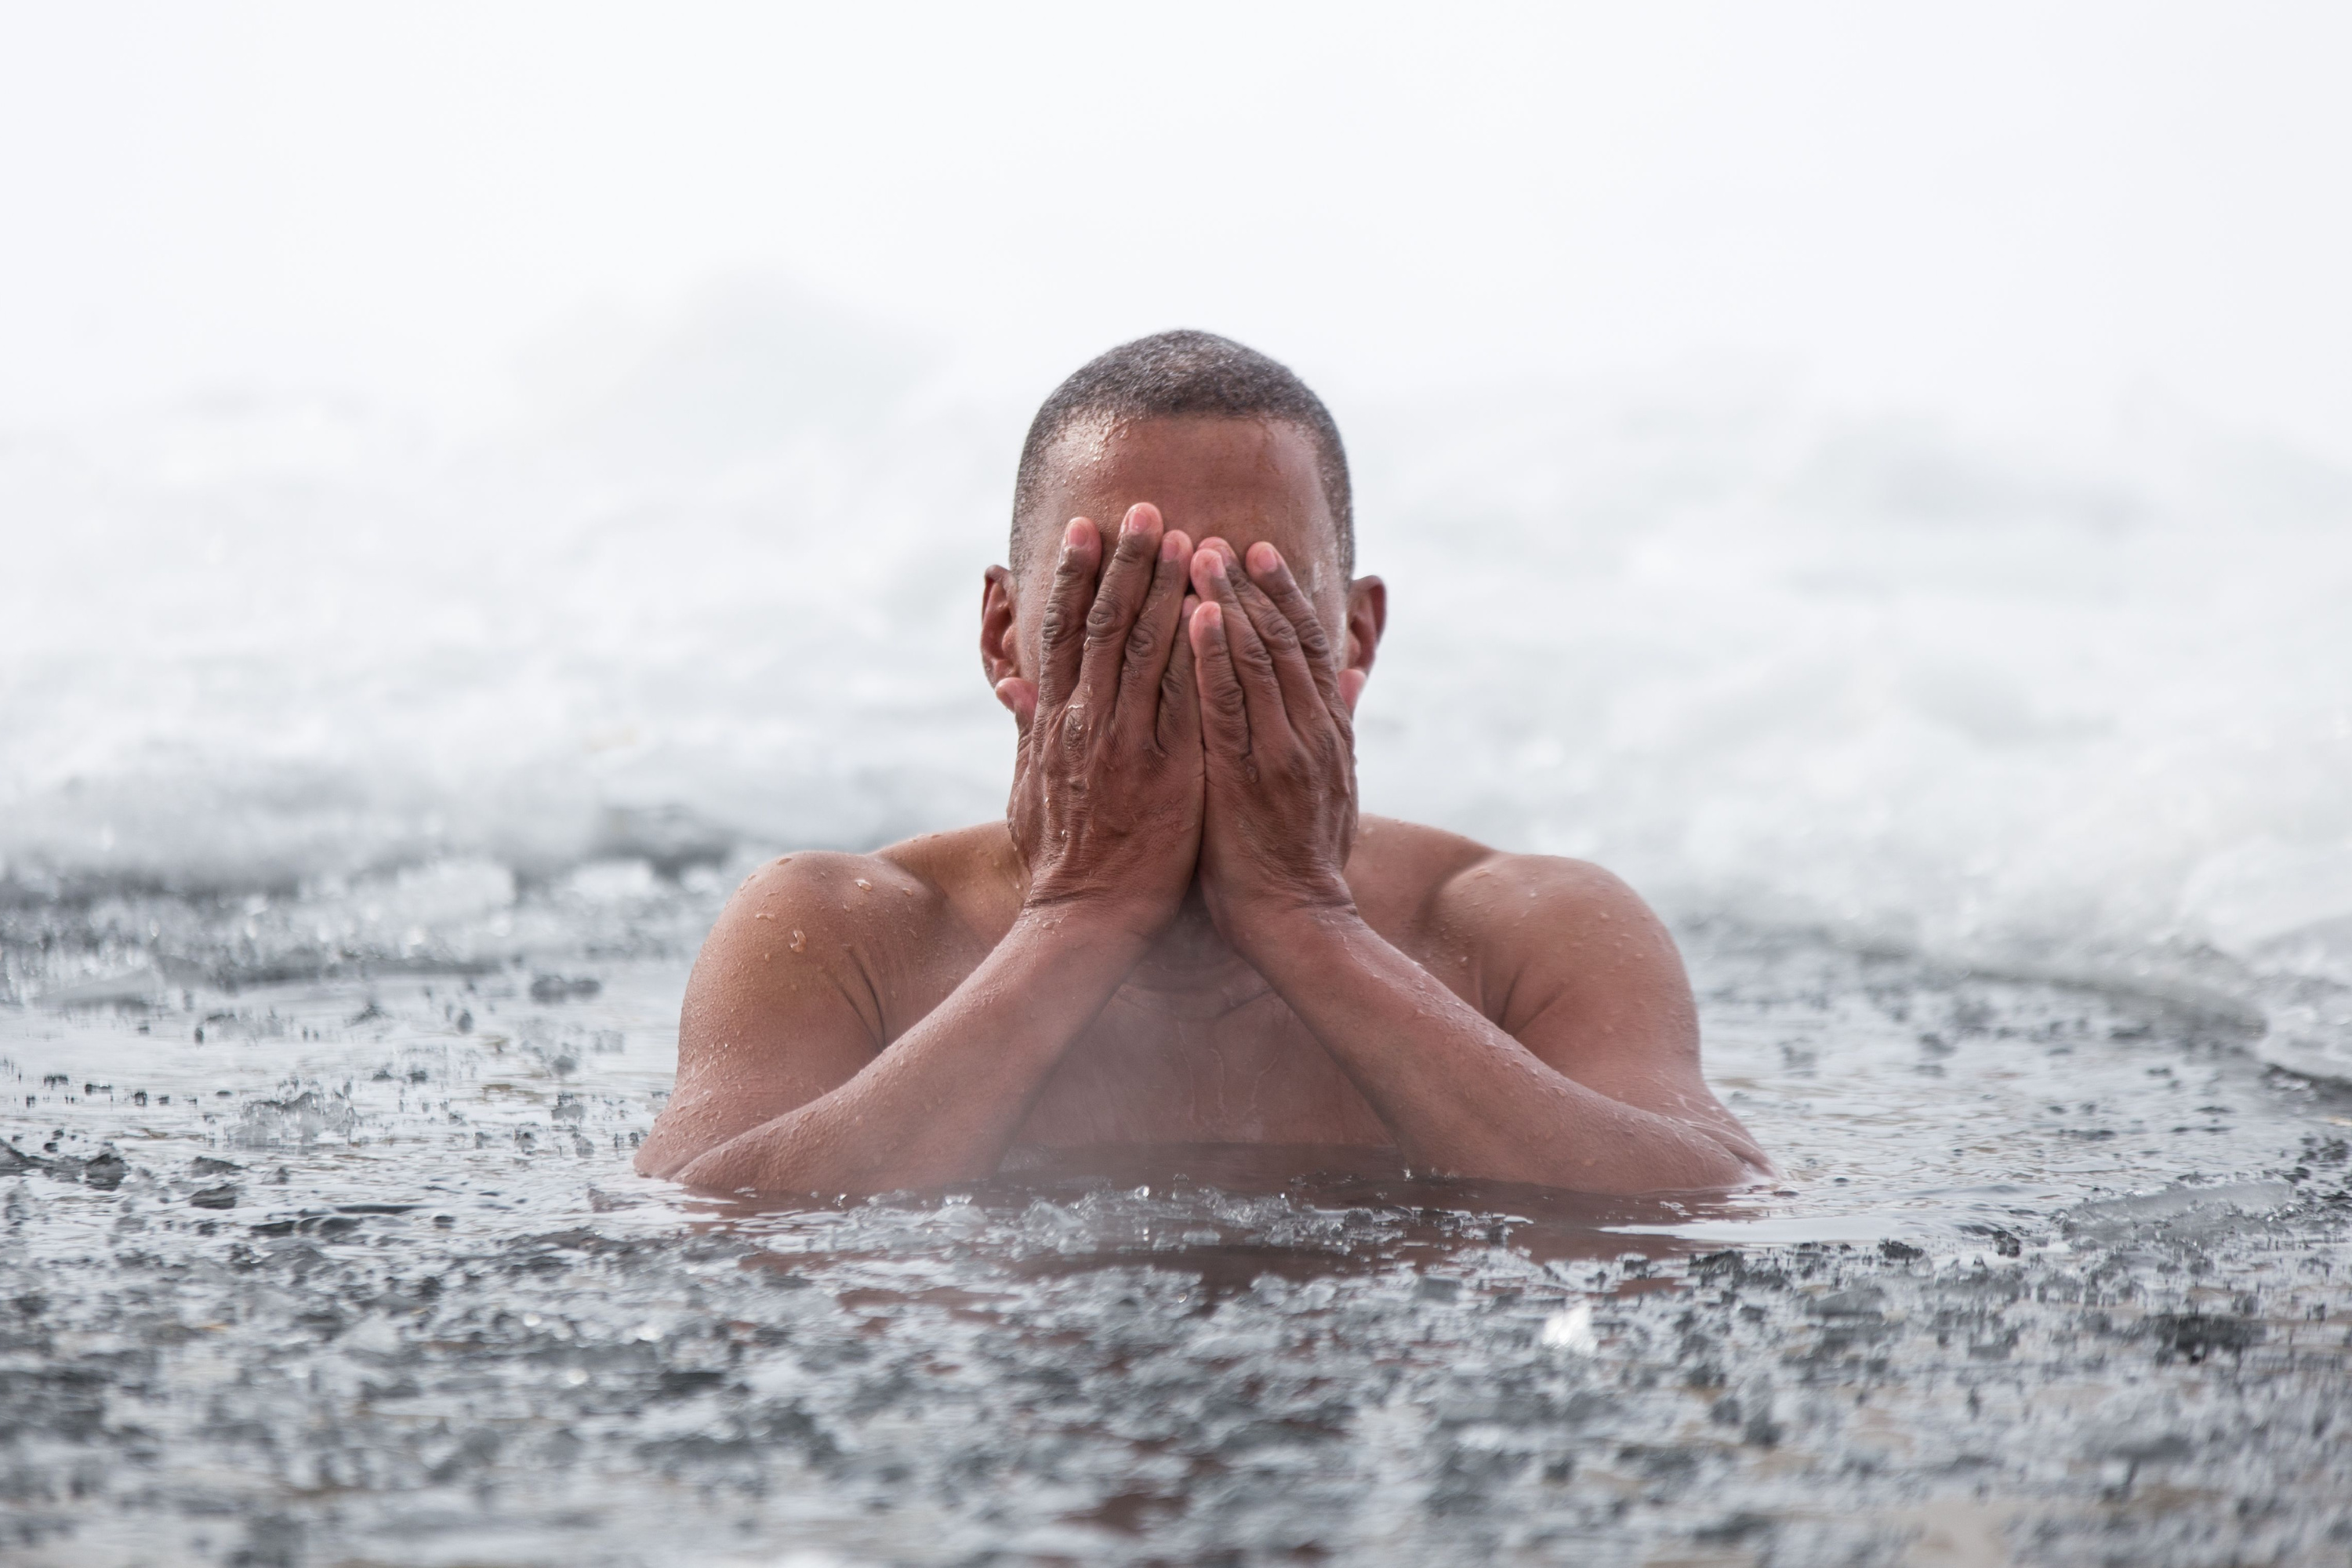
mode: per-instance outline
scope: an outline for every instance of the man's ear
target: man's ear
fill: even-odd
[[[1035,706],[1035,684],[1020,673],[1017,618],[1013,595],[1013,575],[1007,567],[992,564],[984,574],[980,646],[985,674],[999,700],[1025,731]]]
[[[1340,692],[1352,715],[1370,674],[1384,628],[1387,606],[1384,583],[1380,577],[1368,575],[1352,580],[1349,588],[1346,613],[1346,637],[1342,665],[1338,679]]]

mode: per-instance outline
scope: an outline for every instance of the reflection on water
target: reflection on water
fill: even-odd
[[[599,915],[560,887],[524,895],[516,922],[562,921],[583,938],[557,958],[286,977],[245,933],[294,914],[190,910],[181,975],[100,1003],[0,1012],[0,1520],[9,1561],[32,1563],[1297,1562],[2022,1561],[2340,1561],[2352,1514],[2352,1455],[2341,1439],[2352,1295],[2352,1100],[2261,1067],[2233,1018],[2167,1000],[1984,978],[1720,929],[1687,931],[1717,1086],[1782,1163],[1787,1184],[1706,1202],[1619,1200],[1405,1175],[1374,1152],[1202,1148],[1062,1152],[954,1192],[782,1205],[719,1200],[633,1176],[627,1160],[669,1081],[677,995],[718,884],[641,889]]]

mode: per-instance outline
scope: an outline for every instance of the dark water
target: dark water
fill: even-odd
[[[1284,1153],[1165,1150],[1009,1175],[964,1192],[765,1210],[714,1203],[629,1174],[628,1155],[667,1087],[687,958],[714,892],[656,889],[599,914],[523,899],[512,952],[428,942],[361,960],[307,956],[286,908],[139,904],[9,915],[10,971],[96,976],[1,1008],[0,1557],[28,1564],[1304,1563],[2341,1563],[2352,1557],[2352,1098],[2260,1067],[2232,1016],[1721,931],[1687,931],[1716,1083],[1784,1164],[1786,1185],[1711,1205],[1601,1204],[1532,1190],[1306,1170]]]

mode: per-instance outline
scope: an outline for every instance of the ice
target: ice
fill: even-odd
[[[1571,1354],[1589,1355],[1594,1352],[1598,1342],[1592,1327],[1593,1312],[1590,1302],[1581,1302],[1553,1314],[1544,1321],[1538,1338],[1540,1344]]]
[[[234,1142],[242,1149],[262,1150],[280,1146],[307,1146],[325,1134],[347,1138],[357,1123],[357,1114],[345,1095],[320,1089],[305,1089],[280,1098],[247,1100],[241,1107]]]

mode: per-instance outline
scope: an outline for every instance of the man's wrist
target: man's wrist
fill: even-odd
[[[1284,986],[1286,974],[1311,975],[1328,972],[1328,964],[1350,944],[1371,933],[1352,899],[1342,894],[1330,898],[1263,902],[1236,921],[1231,937],[1236,949],[1277,988]]]
[[[1084,961],[1096,960],[1118,968],[1123,975],[1150,945],[1151,934],[1145,913],[1130,904],[1100,898],[1071,897],[1030,900],[1023,905],[1007,936]]]

